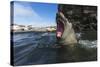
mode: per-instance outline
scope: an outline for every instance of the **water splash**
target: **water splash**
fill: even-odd
[[[97,40],[92,41],[86,40],[79,40],[79,45],[80,43],[82,47],[89,48],[97,48]]]

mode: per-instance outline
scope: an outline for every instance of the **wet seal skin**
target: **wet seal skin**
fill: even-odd
[[[77,44],[77,40],[74,30],[72,26],[72,23],[69,22],[67,18],[66,18],[62,12],[58,12],[57,15],[56,19],[57,25],[56,38],[57,36],[57,42],[62,45],[68,45],[72,47],[73,46],[76,44]]]

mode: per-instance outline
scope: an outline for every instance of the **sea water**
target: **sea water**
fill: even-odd
[[[93,61],[97,60],[97,43],[96,34],[90,35],[91,34],[93,33],[88,32],[85,34],[81,33],[77,33],[77,34],[80,38],[78,42],[78,48],[77,46],[74,50],[69,48],[70,49],[54,46],[57,45],[56,35],[55,32],[48,32],[50,33],[46,32],[18,32],[20,33],[15,33],[12,35],[13,39],[14,56],[14,65],[26,65],[41,64],[47,64],[56,63],[71,62],[89,61]],[[89,35],[88,37],[87,33],[89,33]]]

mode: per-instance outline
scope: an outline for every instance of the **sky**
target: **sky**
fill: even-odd
[[[12,2],[15,4],[11,6],[15,7],[14,8],[14,14],[13,15],[14,19],[13,17],[14,21],[13,19],[14,23],[13,21],[14,24],[25,25],[33,25],[35,27],[42,27],[51,26],[55,26],[56,24],[55,20],[57,11],[57,4],[43,3],[29,2],[24,2],[20,1],[22,2],[16,1]]]

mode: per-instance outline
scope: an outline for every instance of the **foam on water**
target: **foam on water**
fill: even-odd
[[[97,48],[97,40],[92,41],[86,40],[79,40],[79,45],[80,43],[82,47],[89,48]]]

